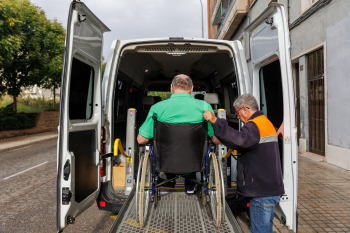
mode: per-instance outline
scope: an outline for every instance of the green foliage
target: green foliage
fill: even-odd
[[[59,111],[59,103],[56,103],[56,104],[55,108],[52,108],[53,100],[47,100],[43,98],[36,98],[24,97],[20,95],[18,98],[18,112],[23,112],[27,113],[36,112]],[[0,100],[0,108],[3,108],[8,105],[13,103],[13,99],[8,95],[4,95]]]
[[[20,113],[16,114],[13,110],[13,103],[10,104],[5,107],[1,108],[0,109],[0,131],[10,130],[21,129],[31,128],[35,126],[35,121],[37,114],[35,113]]]
[[[47,83],[47,79],[55,77],[59,69],[62,65],[62,55],[63,53],[62,46],[64,42],[64,30],[60,24],[55,21],[47,20],[44,12],[38,7],[30,3],[30,0],[2,0],[0,3],[0,68],[1,72],[0,77],[0,83],[2,83],[0,90],[0,95],[6,93],[14,97],[14,110],[17,110],[16,98],[21,92],[21,88],[36,85],[41,86]]]
[[[104,56],[102,56],[102,75],[101,82],[102,80],[104,75],[106,64],[107,63],[103,61],[105,60]]]
[[[43,81],[43,87],[47,89],[52,89],[54,94],[56,89],[60,86],[63,61],[64,48],[65,38],[65,30],[60,23],[59,24],[56,20],[52,21],[48,20],[47,26],[48,38],[48,44],[51,49],[48,50],[49,61],[46,65],[45,69],[47,70],[47,74]],[[55,108],[55,101],[53,101],[53,108]],[[55,99],[55,94],[54,97]]]
[[[161,97],[162,100],[165,100],[170,98],[171,96],[171,92],[157,92],[151,91],[147,93],[147,96],[157,96]]]
[[[41,110],[40,112],[54,111],[58,111],[59,109],[59,104],[57,104],[55,108],[52,107],[53,103],[53,100],[47,100],[44,98],[36,98],[24,97],[20,97],[18,100],[18,102],[24,106],[28,106],[32,108],[36,108]],[[31,111],[27,111],[25,112],[29,112]]]

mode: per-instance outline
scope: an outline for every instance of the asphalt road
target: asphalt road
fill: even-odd
[[[46,232],[56,232],[56,157],[57,139],[53,139],[42,142],[39,142],[26,147],[6,152],[0,153],[0,232]],[[63,232],[108,232],[114,220],[110,217],[114,214],[108,212],[99,210],[95,204],[78,217],[75,224],[67,227]]]

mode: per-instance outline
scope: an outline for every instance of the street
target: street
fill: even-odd
[[[37,142],[21,148],[0,153],[0,186],[1,190],[0,197],[0,233],[23,232],[56,232],[56,151],[57,137],[43,141]],[[308,153],[299,154],[299,181],[298,198],[299,232],[324,232],[328,231],[343,232],[349,232],[350,226],[349,208],[350,204],[348,203],[350,182],[349,178],[350,172],[332,165],[323,162],[323,157]],[[99,210],[95,204],[77,218],[76,223],[67,227],[63,232],[108,232],[114,220],[115,214]],[[243,232],[249,232],[248,222],[243,214],[236,216]],[[274,232],[284,233],[291,232],[275,218],[274,223]]]
[[[56,232],[56,170],[57,138],[36,143],[22,148],[0,153],[0,216],[0,233],[4,232],[8,233],[13,232]],[[67,227],[64,232],[107,232],[114,220],[112,217],[113,213],[98,210],[95,204],[78,217],[76,223]]]

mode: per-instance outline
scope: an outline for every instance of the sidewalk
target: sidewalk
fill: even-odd
[[[58,137],[58,133],[56,129],[55,131],[46,132],[23,136],[15,137],[7,139],[0,140],[0,153],[19,148],[24,147],[31,144],[36,142],[43,141]]]
[[[350,171],[338,167],[324,162],[324,157],[310,153],[299,154],[298,179],[298,204],[297,211],[299,215],[299,224],[298,231],[299,233],[308,232],[350,232]],[[275,219],[274,224],[278,232],[284,233],[289,231]]]

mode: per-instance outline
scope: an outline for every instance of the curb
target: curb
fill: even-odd
[[[4,149],[0,149],[0,153],[6,152],[17,149],[29,146],[37,143],[46,141],[54,139],[57,140],[57,136],[56,138],[54,137],[52,138],[48,138],[41,140],[36,141],[21,145],[8,148]]]

